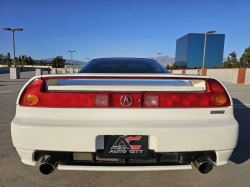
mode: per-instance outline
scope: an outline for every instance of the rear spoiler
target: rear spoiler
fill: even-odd
[[[171,79],[176,80],[174,79],[193,80],[204,80],[209,78],[208,76],[192,75],[183,75],[163,74],[158,73],[156,74],[143,74],[145,73],[140,74],[122,73],[97,73],[85,73],[83,74],[79,73],[75,73],[73,74],[64,74],[46,75],[42,75],[42,78],[46,80],[49,79]]]
[[[62,79],[156,79],[160,80],[158,79],[164,80],[162,79],[177,80],[186,80],[192,81],[194,87],[195,86],[199,86],[199,84],[203,84],[210,79],[216,80],[218,82],[223,86],[228,95],[230,99],[230,102],[233,103],[229,92],[225,85],[218,79],[216,78],[206,76],[194,75],[183,75],[163,74],[133,74],[129,73],[129,74],[124,73],[124,74],[118,73],[120,74],[114,73],[110,73],[106,74],[100,73],[86,73],[82,74],[80,73],[76,73],[74,74],[65,74],[45,75],[37,76],[33,77],[24,85],[19,94],[17,99],[16,104],[19,104],[19,102],[21,95],[27,86],[34,80],[40,78],[44,79],[46,81],[50,80],[52,81],[56,81]]]

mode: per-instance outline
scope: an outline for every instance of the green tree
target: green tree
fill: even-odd
[[[26,55],[22,55],[21,58],[21,60],[22,64],[33,65],[33,61],[35,61],[29,56],[28,58]]]
[[[27,65],[27,63],[24,58],[21,62],[22,65]]]
[[[27,64],[32,65],[34,64],[34,60],[29,56],[27,59]]]
[[[166,69],[171,70],[178,70],[179,69],[177,65],[176,64],[175,62],[172,66],[167,65],[166,68]]]
[[[22,66],[27,65],[27,62],[26,64],[25,59],[21,59],[21,61],[18,57],[17,61],[16,61],[18,66]]]
[[[240,59],[240,64],[243,66],[241,67],[248,68],[250,67],[250,46],[247,48],[246,48]]]
[[[7,53],[6,59],[7,61],[11,61],[11,57],[10,53]]]
[[[3,53],[1,53],[0,56],[0,63],[1,65],[7,63],[5,61],[5,57]]]
[[[55,68],[63,68],[65,64],[66,61],[63,59],[63,56],[57,56],[57,57],[53,59],[52,63],[52,67]]]
[[[227,57],[227,61],[226,61],[222,64],[221,68],[237,68],[239,66],[239,62],[237,60],[237,56],[235,52],[231,52],[233,53],[230,53],[228,59]]]
[[[34,60],[29,56],[28,58],[26,55],[22,55],[22,59],[21,57],[22,60],[20,61],[24,62],[29,65],[33,65],[34,64]]]
[[[7,61],[6,64],[8,67],[12,67],[13,63],[13,60],[9,61]]]
[[[5,56],[4,62],[8,67],[12,67],[13,63],[13,59],[12,61],[10,53],[6,53],[8,54]]]
[[[175,62],[171,67],[173,70],[178,70],[179,69],[177,65],[176,64]]]
[[[43,66],[47,65],[46,64],[46,60],[45,62],[42,58],[40,61],[39,59],[38,65]]]
[[[171,66],[167,65],[166,68],[167,70],[174,69],[172,70],[176,69],[179,69],[177,65],[175,63]]]

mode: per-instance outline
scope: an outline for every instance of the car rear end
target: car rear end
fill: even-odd
[[[233,103],[229,93],[223,83],[219,80],[205,76],[197,76],[162,74],[139,74],[91,73],[84,74],[46,75],[34,77],[22,88],[17,100],[16,115],[12,122],[11,127],[13,143],[19,154],[23,163],[34,166],[39,161],[43,162],[40,169],[43,174],[51,174],[56,167],[60,170],[138,171],[153,170],[167,170],[190,169],[194,166],[202,173],[207,173],[215,166],[223,165],[227,163],[236,145],[238,136],[238,124],[233,115]]]

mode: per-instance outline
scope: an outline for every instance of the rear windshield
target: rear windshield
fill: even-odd
[[[79,73],[171,73],[159,63],[157,61],[149,59],[96,59],[91,61],[78,72]]]

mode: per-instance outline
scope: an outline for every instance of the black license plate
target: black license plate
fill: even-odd
[[[144,157],[148,156],[148,136],[141,136],[115,135],[108,135],[110,136],[105,136],[104,143],[104,157],[113,158],[118,158],[116,157],[123,158]]]

